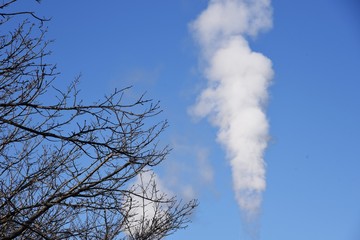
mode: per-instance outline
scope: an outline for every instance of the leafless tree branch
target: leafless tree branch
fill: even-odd
[[[143,172],[153,168],[165,159],[169,151],[168,147],[159,147],[157,140],[167,126],[167,121],[155,121],[161,110],[158,103],[141,97],[133,102],[126,102],[126,92],[128,88],[117,90],[95,103],[87,104],[79,99],[78,82],[77,78],[65,91],[52,86],[58,75],[55,65],[49,64],[44,60],[50,53],[47,49],[50,42],[45,40],[46,30],[43,25],[44,19],[39,18],[32,12],[15,12],[0,12],[1,17],[5,19],[0,21],[1,34],[0,39],[0,239],[161,239],[186,226],[189,221],[189,217],[197,203],[195,200],[185,204],[160,192],[154,179],[135,186],[134,182]],[[12,21],[22,14],[30,14],[38,24],[26,19],[21,21],[15,29],[9,30],[9,17]],[[0,2],[0,10],[6,11],[16,0]],[[153,215],[146,215],[150,206]]]

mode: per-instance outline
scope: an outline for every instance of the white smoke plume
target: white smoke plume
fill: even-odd
[[[210,0],[208,7],[191,25],[192,31],[202,50],[202,55],[205,65],[204,74],[207,80],[207,86],[198,97],[196,103],[191,109],[191,113],[196,116],[203,117],[208,116],[212,125],[218,127],[217,139],[224,147],[232,169],[235,197],[242,212],[248,221],[254,221],[257,217],[261,202],[261,194],[266,189],[265,172],[265,164],[263,158],[268,139],[268,123],[264,111],[264,107],[268,95],[267,90],[273,74],[271,61],[260,53],[253,52],[250,48],[246,38],[255,36],[261,31],[269,29],[272,25],[272,14],[270,0]]]

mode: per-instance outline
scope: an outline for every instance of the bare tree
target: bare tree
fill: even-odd
[[[45,40],[44,19],[38,17],[32,12],[11,12],[11,6],[18,0],[9,0],[0,2],[0,163],[0,239],[161,239],[186,226],[193,209],[198,204],[195,200],[184,203],[159,191],[154,177],[143,181],[143,173],[149,171],[163,161],[169,152],[169,147],[159,147],[157,143],[158,136],[168,126],[166,121],[154,122],[161,111],[158,104],[142,97],[132,102],[127,101],[125,95],[127,88],[115,91],[94,104],[87,104],[79,99],[78,80],[74,81],[65,91],[53,87],[57,74],[54,66],[45,62],[46,58],[50,53],[47,49],[49,42]]]

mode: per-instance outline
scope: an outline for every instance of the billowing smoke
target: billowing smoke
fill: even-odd
[[[265,164],[263,158],[268,139],[268,123],[264,111],[264,107],[268,95],[267,90],[273,74],[271,61],[263,55],[251,50],[247,41],[246,37],[255,37],[259,32],[270,28],[272,24],[270,0],[210,0],[208,7],[191,25],[192,31],[202,50],[202,58],[205,64],[204,73],[207,80],[207,86],[198,97],[196,103],[191,109],[191,113],[200,117],[208,116],[211,123],[219,129],[217,139],[224,147],[232,168],[233,180],[233,186],[237,202],[247,220],[251,221],[256,219],[261,203],[261,194],[266,189],[265,172]]]

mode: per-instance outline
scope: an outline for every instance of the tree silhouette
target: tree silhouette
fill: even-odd
[[[58,76],[55,65],[47,63],[49,41],[45,40],[46,29],[43,25],[48,20],[39,17],[32,12],[12,12],[11,7],[18,0],[7,0],[0,3],[0,172],[0,239],[160,239],[187,225],[190,215],[197,204],[196,200],[184,203],[161,192],[156,183],[156,177],[149,172],[165,159],[169,151],[169,147],[159,147],[157,143],[159,136],[167,126],[167,121],[154,122],[161,111],[157,102],[139,97],[136,101],[128,102],[125,94],[128,88],[117,90],[94,103],[88,104],[79,98],[78,83],[77,78],[65,91],[55,87],[54,83]]]

